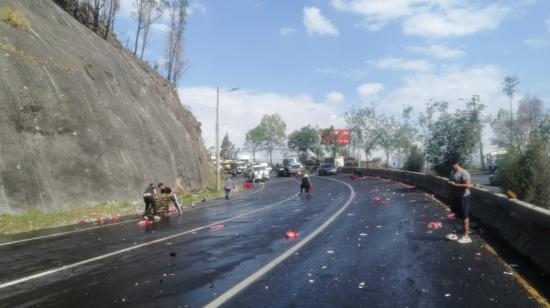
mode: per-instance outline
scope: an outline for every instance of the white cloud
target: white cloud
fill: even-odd
[[[315,7],[304,7],[303,12],[303,22],[309,34],[313,34],[333,36],[338,36],[340,32],[336,28],[326,17],[322,15],[320,9]]]
[[[366,75],[366,74],[365,70],[361,69],[349,69],[345,70],[326,68],[316,68],[314,72],[324,75],[334,76],[343,79],[353,80],[357,80],[360,79]]]
[[[356,90],[359,95],[362,99],[374,99],[378,97],[378,94],[382,92],[385,88],[383,84],[379,83],[368,83],[358,86]]]
[[[329,103],[340,103],[345,101],[345,97],[342,93],[334,91],[333,91],[325,95],[325,101]]]
[[[222,135],[228,133],[232,142],[239,146],[244,143],[246,132],[258,124],[264,114],[279,113],[287,125],[287,134],[308,124],[326,127],[333,125],[337,127],[345,127],[345,122],[341,105],[314,101],[310,95],[289,96],[277,93],[267,92],[258,93],[241,90],[234,92],[220,94],[220,131]],[[215,131],[215,119],[216,87],[185,87],[178,89],[183,106],[188,106],[197,119],[202,123],[202,136],[207,146],[214,145]]]
[[[279,34],[282,36],[289,36],[295,33],[296,31],[296,29],[291,27],[281,27],[279,30]]]
[[[463,1],[458,0],[331,0],[330,4],[335,10],[352,13],[362,16],[363,20],[360,25],[372,31],[377,31],[383,28],[387,23],[398,21],[402,22],[403,31],[405,34],[431,37],[440,37],[463,36],[496,28],[501,22],[512,10],[511,5],[498,4],[482,5],[482,1],[478,0]]]
[[[203,14],[206,13],[207,9],[206,6],[197,0],[192,0],[187,10],[188,15],[191,15],[199,13]]]
[[[411,51],[434,57],[438,59],[445,59],[460,58],[464,56],[465,52],[462,50],[449,48],[443,45],[433,44],[429,46],[413,46],[407,47],[407,50]]]
[[[501,85],[504,75],[498,67],[491,65],[485,66],[466,69],[456,67],[452,68],[448,68],[441,73],[417,73],[411,76],[405,78],[403,85],[393,90],[380,101],[380,107],[388,112],[395,112],[396,108],[399,110],[405,104],[413,106],[416,111],[423,111],[427,102],[432,101],[446,101],[450,104],[451,108],[463,108],[465,103],[458,98],[470,98],[473,94],[481,96],[481,102],[485,104],[489,112],[494,112],[500,108],[506,107],[506,101],[501,91]]]
[[[470,35],[485,30],[495,29],[507,15],[511,10],[510,7],[497,4],[492,4],[484,8],[470,7],[455,8],[441,12],[435,11],[419,13],[405,20],[403,24],[403,31],[405,34],[431,37],[442,37],[463,36]]]
[[[153,31],[162,32],[169,32],[170,30],[169,26],[167,24],[161,23],[155,23],[151,25],[151,27]]]
[[[541,48],[550,47],[550,40],[545,39],[541,38],[526,38],[524,42],[526,45],[532,48]]]
[[[368,61],[368,63],[372,64],[380,69],[386,69],[400,71],[427,71],[432,69],[432,65],[427,62],[428,61],[422,60],[405,60],[401,58],[384,58],[374,61]]]

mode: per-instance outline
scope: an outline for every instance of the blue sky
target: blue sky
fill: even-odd
[[[508,105],[501,92],[501,82],[505,75],[518,75],[520,79],[519,93],[535,95],[549,103],[550,97],[550,2],[546,0],[489,1],[473,0],[211,0],[192,0],[185,40],[185,55],[190,63],[178,86],[182,101],[203,124],[203,136],[207,146],[213,144],[215,87],[231,88],[240,87],[239,91],[222,94],[222,132],[228,132],[237,145],[242,145],[246,131],[256,125],[264,113],[279,112],[288,124],[287,133],[306,124],[344,126],[343,114],[351,108],[377,102],[380,112],[398,115],[404,105],[412,105],[417,112],[422,111],[428,100],[447,100],[455,108],[464,103],[458,100],[478,93],[491,114]],[[161,19],[155,27],[146,57],[150,62],[162,61],[166,36],[165,19]],[[132,43],[135,24],[131,17],[131,0],[122,0],[122,8],[115,29],[122,42],[128,37]]]

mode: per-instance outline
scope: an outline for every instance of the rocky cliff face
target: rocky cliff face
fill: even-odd
[[[0,21],[0,214],[19,212],[33,208],[48,211],[84,206],[107,200],[140,200],[142,191],[150,181],[162,181],[185,191],[204,188],[212,173],[201,138],[200,126],[191,113],[183,108],[172,86],[125,51],[110,44],[79,23],[50,0],[0,0],[0,7],[8,5],[27,16],[31,26],[30,30],[18,29]]]

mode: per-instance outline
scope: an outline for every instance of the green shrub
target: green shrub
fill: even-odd
[[[8,6],[0,7],[0,21],[1,21],[10,26],[16,28],[26,31],[31,31],[31,24],[27,17],[22,13],[18,12],[17,10],[12,7]]]
[[[542,207],[550,209],[550,185],[548,181],[550,178],[550,118],[542,122],[536,131],[531,136],[526,150],[521,152],[513,148],[508,149],[508,152],[501,163],[496,180],[498,184],[506,191],[510,191],[516,194],[519,199],[536,205]]]
[[[424,167],[425,160],[424,159],[424,154],[419,150],[417,146],[413,146],[411,149],[404,166],[404,170],[416,172],[420,172],[423,171]]]

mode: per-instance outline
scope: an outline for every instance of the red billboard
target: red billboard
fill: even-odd
[[[335,129],[324,129],[321,131],[321,135],[324,141],[331,144],[335,143],[341,145],[349,145],[351,144],[350,137],[351,133],[351,129],[339,129],[333,128]]]

